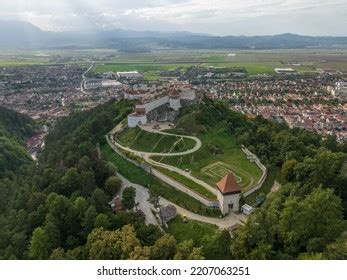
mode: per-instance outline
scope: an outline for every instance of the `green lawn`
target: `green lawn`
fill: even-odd
[[[159,63],[106,63],[104,64],[100,64],[96,66],[94,71],[97,73],[101,73],[111,71],[115,72],[120,71],[131,71],[152,72],[163,71],[174,70],[178,68],[186,68],[191,66],[192,64],[181,64]]]
[[[179,242],[182,241],[191,239],[199,246],[201,246],[205,238],[210,238],[220,232],[217,226],[210,224],[188,219],[188,223],[184,223],[182,217],[178,216],[176,218],[168,223],[168,232],[174,236]]]
[[[273,74],[275,73],[274,69],[277,67],[281,67],[281,65],[278,61],[278,63],[274,62],[237,62],[233,63],[214,63],[210,64],[206,63],[201,65],[207,66],[226,67],[245,68],[247,72],[249,75],[266,74]]]
[[[184,63],[180,64],[162,63],[106,63],[104,64],[100,64],[96,66],[94,71],[97,73],[101,73],[111,71],[115,72],[120,71],[139,71],[144,72],[145,78],[152,79],[159,79],[158,71],[163,71],[174,70],[178,68],[182,68],[185,69],[196,64],[194,63]],[[274,68],[282,66],[280,63],[269,62],[253,63],[248,62],[240,63],[224,62],[220,56],[207,58],[212,61],[209,63],[204,63],[200,65],[205,66],[225,67],[240,68],[245,68],[248,74],[252,75],[259,74],[274,74]],[[216,62],[216,59],[220,60],[222,62]]]
[[[121,174],[132,182],[143,186],[149,189],[151,195],[161,196],[178,205],[192,212],[202,215],[215,217],[220,215],[220,212],[209,208],[205,206],[198,201],[192,198],[188,195],[177,190],[164,183],[158,179],[154,176],[146,172],[141,168],[126,160],[113,151],[109,145],[105,144],[101,148],[103,155],[108,161],[113,163],[117,168],[119,173]]]
[[[257,183],[261,176],[261,170],[253,163],[249,161],[236,142],[235,138],[226,132],[215,130],[214,130],[203,133],[198,133],[197,137],[199,137],[202,142],[202,148],[193,154],[176,157],[153,157],[154,160],[178,167],[182,169],[187,169],[191,170],[193,176],[194,176],[213,186],[223,177],[230,172],[233,172],[236,178],[240,180],[239,184],[243,191],[245,191]]]
[[[33,59],[15,59],[11,60],[0,60],[0,67],[13,66],[22,66],[37,65],[48,64],[49,62],[48,60],[42,59],[33,60]]]
[[[153,71],[147,71],[149,72],[145,72],[144,75],[145,80],[150,81],[156,81],[160,79],[162,77],[157,73],[159,72]]]
[[[149,152],[153,152],[160,153],[172,151],[173,152],[180,152],[188,150],[193,148],[197,144],[193,140],[185,138],[173,136],[164,135],[157,133],[153,133],[147,132],[137,127],[135,128],[126,128],[122,133],[117,135],[118,142],[125,146],[133,149],[138,151]]]
[[[214,200],[216,200],[217,199],[215,195],[205,188],[199,184],[195,182],[184,176],[172,171],[165,169],[166,168],[154,167],[157,169],[162,173],[172,178],[178,182],[179,182],[190,189],[204,196],[209,199]]]
[[[255,164],[250,162],[241,150],[234,137],[224,130],[213,129],[209,131],[204,131],[192,121],[193,116],[187,115],[181,118],[176,129],[172,130],[173,133],[188,135],[196,134],[198,138],[202,141],[202,147],[196,152],[188,155],[169,157],[152,157],[153,160],[177,167],[186,170],[190,170],[192,175],[214,187],[217,182],[230,172],[234,174],[241,188],[244,192],[256,184],[260,178],[262,173],[260,169]],[[136,128],[127,128],[119,135],[117,135],[118,142],[125,146],[138,151],[151,152],[181,152],[193,148],[196,142],[189,139],[179,140],[181,137],[171,136],[167,136],[156,133],[152,133]],[[207,198],[214,199],[214,195],[209,192],[202,186],[193,182],[185,177],[174,172],[161,170],[167,175],[190,188],[206,196]],[[186,125],[184,120],[190,124]]]

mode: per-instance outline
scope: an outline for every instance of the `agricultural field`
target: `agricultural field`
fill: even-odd
[[[117,135],[117,141],[122,145],[138,151],[159,153],[172,152],[180,152],[188,150],[193,148],[197,144],[193,140],[185,138],[160,134],[156,133],[151,133],[141,129],[137,127],[138,128],[127,128],[121,133]]]
[[[186,68],[192,65],[193,64],[176,64],[154,63],[108,63],[106,64],[100,64],[96,66],[94,71],[97,73],[101,73],[111,71],[115,72],[128,71],[138,71],[146,73],[147,72],[153,72],[174,70],[178,68]]]
[[[17,66],[23,66],[40,65],[44,65],[49,63],[50,62],[46,59],[40,59],[28,58],[30,59],[22,58],[7,58],[2,57],[4,58],[0,58],[0,67]]]
[[[279,67],[290,67],[301,73],[314,73],[322,69],[333,69],[343,71],[347,70],[347,50],[257,50],[251,51],[239,50],[235,51],[231,50],[169,50],[167,51],[154,51],[149,53],[137,54],[118,54],[116,58],[99,65],[96,68],[95,72],[118,71],[125,71],[136,70],[144,72],[146,80],[154,80],[159,78],[158,71],[174,70],[181,67],[183,70],[194,65],[222,67],[244,67],[249,75],[268,74],[274,74],[274,68]],[[300,66],[291,65],[291,63],[300,64]]]
[[[301,73],[310,73],[315,72],[320,69],[330,69],[343,71],[347,71],[347,50],[302,49],[292,50],[157,50],[145,53],[124,53],[109,49],[87,49],[83,50],[55,50],[33,51],[3,51],[0,57],[0,67],[63,63],[67,64],[76,63],[87,63],[96,62],[95,72],[100,73],[110,71],[128,71],[137,70],[143,72],[146,80],[159,80],[159,71],[164,71],[173,70],[181,68],[183,72],[186,68],[196,65],[223,67],[241,67],[245,68],[249,75],[266,74],[273,74],[276,67],[291,67]],[[294,62],[302,66],[289,65]]]

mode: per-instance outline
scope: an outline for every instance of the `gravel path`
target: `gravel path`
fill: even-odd
[[[226,229],[238,223],[243,223],[247,220],[247,216],[240,214],[231,213],[227,216],[221,219],[217,218],[207,217],[193,213],[171,202],[164,198],[160,197],[159,201],[161,205],[168,205],[170,204],[176,207],[178,214],[186,216],[189,219],[211,224],[218,226],[221,229]],[[136,190],[136,202],[139,202],[140,204],[138,208],[144,212],[146,216],[146,224],[158,225],[157,221],[151,210],[152,205],[148,202],[149,196],[148,189],[140,185],[132,183],[120,174],[116,175],[122,180],[123,186],[121,192],[127,187],[133,186]]]
[[[139,204],[138,209],[142,210],[145,214],[145,221],[147,225],[149,224],[158,225],[157,219],[156,219],[151,210],[151,205],[148,201],[148,200],[150,196],[148,190],[142,186],[132,183],[120,174],[118,173],[117,175],[121,180],[123,184],[120,193],[122,193],[126,187],[130,187],[131,186],[135,188],[136,190],[136,195],[135,202]]]

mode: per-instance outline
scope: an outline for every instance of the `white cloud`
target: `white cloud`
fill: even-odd
[[[299,33],[301,29],[314,34],[324,31],[317,28],[317,19],[324,18],[326,25],[332,33],[346,33],[345,28],[347,22],[342,12],[347,10],[347,0],[341,0],[211,0],[96,0],[51,0],[47,1],[37,0],[1,0],[0,18],[12,18],[30,21],[44,29],[55,30],[66,30],[88,28],[116,28],[164,30],[183,30],[199,32],[211,32],[219,34],[229,34],[230,30],[237,34],[247,34],[260,32],[267,33],[294,32]],[[266,30],[258,30],[257,21],[260,25],[271,20],[268,25],[263,25]],[[294,17],[298,19],[290,26],[290,21]],[[253,31],[248,30],[251,25]],[[299,21],[302,26],[297,26]],[[235,31],[234,26],[239,26]],[[278,26],[279,22],[283,26]]]

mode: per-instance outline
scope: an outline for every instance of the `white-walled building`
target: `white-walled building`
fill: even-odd
[[[147,95],[142,92],[140,92],[144,95],[140,98],[138,103],[135,108],[135,113],[128,115],[128,127],[132,128],[138,125],[142,125],[148,123],[148,114],[158,108],[167,105],[172,111],[177,112],[185,104],[190,104],[196,100],[196,94],[194,89],[189,85],[183,84],[185,85],[171,85],[168,87],[163,87],[159,89],[153,94],[150,90]]]
[[[140,80],[144,78],[143,74],[137,71],[127,71],[125,72],[117,72],[116,74],[116,78],[119,80]]]
[[[146,124],[147,122],[147,116],[145,114],[141,114],[133,113],[128,116],[128,127],[133,128],[139,125]]]
[[[290,68],[275,68],[275,72],[278,74],[294,74],[297,72],[294,69]]]
[[[237,212],[240,210],[239,207],[239,202],[241,194],[241,189],[237,182],[233,173],[230,173],[227,175],[216,184],[218,191],[217,198],[219,202],[222,214],[227,214],[232,210],[233,212]]]

